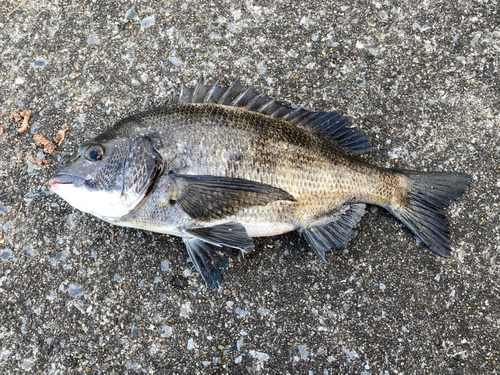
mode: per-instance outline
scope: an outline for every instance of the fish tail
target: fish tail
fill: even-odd
[[[447,257],[450,253],[448,224],[443,211],[452,201],[464,193],[470,184],[471,176],[464,173],[448,172],[415,172],[405,171],[401,173],[406,177],[408,184],[406,197],[403,204],[395,205],[390,205],[386,208],[410,229],[434,252],[443,257]]]

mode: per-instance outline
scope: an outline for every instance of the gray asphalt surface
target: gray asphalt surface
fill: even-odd
[[[499,288],[500,86],[499,82],[500,22],[499,1],[305,1],[196,2],[192,1],[4,1],[0,1],[0,184],[0,373],[298,373],[302,374],[497,373],[499,368]],[[79,145],[123,117],[165,102],[185,82],[193,85],[202,74],[210,84],[223,75],[229,82],[240,76],[242,83],[264,92],[285,103],[316,110],[337,110],[347,115],[373,141],[373,152],[363,158],[381,166],[423,170],[465,171],[473,176],[472,188],[449,209],[453,254],[447,259],[438,258],[416,240],[409,230],[382,209],[370,209],[357,227],[348,251],[328,253],[329,265],[323,264],[296,234],[256,240],[256,250],[244,258],[235,258],[219,291],[208,291],[188,260],[180,239],[111,225],[76,210],[48,191],[46,180]],[[64,125],[70,128],[55,155],[34,143],[52,139]],[[33,111],[27,132],[19,132],[20,124],[9,118],[14,109]]]

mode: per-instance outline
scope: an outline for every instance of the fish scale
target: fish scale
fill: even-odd
[[[175,155],[183,155],[184,160],[188,166],[177,172],[196,175],[217,175],[223,172],[232,172],[227,176],[246,179],[272,185],[287,191],[296,197],[298,213],[306,213],[304,207],[314,216],[319,216],[326,208],[329,212],[335,208],[335,201],[339,206],[352,197],[346,194],[361,196],[367,189],[361,189],[363,185],[371,186],[364,174],[354,186],[355,177],[347,174],[353,170],[348,167],[340,173],[334,163],[342,165],[350,163],[349,157],[339,152],[335,153],[330,143],[319,138],[315,139],[307,128],[292,127],[294,132],[286,137],[280,132],[261,132],[271,125],[264,122],[282,122],[284,126],[290,123],[273,119],[269,119],[258,113],[247,113],[229,108],[213,108],[209,106],[188,106],[187,111],[182,105],[176,109],[176,118],[167,113],[163,122],[170,129],[169,123],[181,124],[179,128],[170,130],[176,134],[176,143],[178,147],[175,151]],[[232,160],[226,156],[232,149],[237,149],[243,157],[236,163],[231,164]],[[165,141],[159,152],[167,158],[172,151],[172,145]],[[311,152],[309,148],[313,142],[303,142],[301,136],[312,138],[320,152]],[[307,181],[310,185],[302,190],[296,181]],[[199,124],[204,124],[208,116],[213,122],[206,127]],[[211,150],[218,150],[219,154],[209,151],[205,144],[212,144]],[[168,139],[168,134],[158,134],[161,139]],[[198,153],[192,151],[197,147],[198,142],[201,146]],[[179,138],[190,140],[182,143],[177,142]],[[237,124],[237,129],[233,130],[231,124]],[[266,208],[266,212],[272,210],[271,206]],[[337,174],[329,173],[334,168]],[[259,171],[254,167],[259,165]],[[327,206],[321,200],[328,202]],[[302,129],[302,134],[297,131]],[[297,222],[295,217],[292,222]],[[340,174],[340,178],[334,177]]]
[[[183,87],[172,105],[154,109],[125,118],[97,137],[84,143],[72,158],[49,182],[51,189],[74,206],[113,224],[153,231],[182,237],[194,265],[210,288],[215,289],[222,283],[221,270],[227,266],[228,247],[246,252],[254,248],[252,237],[279,235],[296,229],[321,259],[328,262],[325,253],[333,248],[343,249],[347,246],[353,229],[364,214],[366,204],[375,204],[387,209],[413,231],[436,254],[446,256],[450,253],[448,228],[442,209],[464,192],[470,182],[470,175],[454,172],[420,172],[386,169],[368,164],[358,156],[371,150],[370,142],[360,130],[349,127],[351,122],[336,112],[315,112],[300,108],[290,108],[250,88],[244,89],[237,81],[228,87],[216,83],[210,87],[201,81],[193,89]]]

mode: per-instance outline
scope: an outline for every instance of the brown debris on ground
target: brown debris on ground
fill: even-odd
[[[44,153],[49,154],[56,154],[58,153],[56,144],[61,145],[65,138],[65,132],[70,129],[65,125],[63,125],[54,138],[55,144],[50,140],[38,134],[33,135],[36,146],[43,146]],[[29,121],[33,113],[31,110],[26,109],[22,111],[16,108],[10,115],[10,119],[17,123],[21,123],[21,127],[16,130],[20,133],[25,132],[29,127]],[[34,163],[40,166],[45,166],[49,164],[49,161],[45,158],[29,159]],[[5,125],[0,125],[0,136],[4,131]]]
[[[57,134],[53,139],[58,146],[60,146],[64,140],[66,131],[69,129],[66,125],[63,125],[61,129],[62,130],[59,130]]]
[[[41,167],[45,166],[49,166],[50,164],[50,160],[49,160],[44,157],[42,158],[30,158],[29,160],[35,164]]]
[[[13,120],[18,123],[22,121],[23,119],[21,115],[21,113],[19,109],[15,109],[12,113],[11,112],[10,119]]]
[[[11,114],[10,119],[15,121],[17,123],[23,122],[22,123],[21,127],[16,130],[21,133],[21,132],[25,132],[29,127],[29,119],[30,119],[32,115],[32,111],[27,109],[21,112],[19,109],[15,109]]]
[[[37,134],[33,136],[33,137],[37,146],[42,146],[44,147],[43,151],[48,154],[57,154],[56,147],[53,142],[38,134]]]

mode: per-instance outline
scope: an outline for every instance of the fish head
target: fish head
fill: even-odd
[[[125,138],[106,138],[101,136],[86,142],[72,155],[70,159],[49,181],[50,190],[57,194],[71,205],[80,210],[94,215],[100,218],[111,222],[116,221],[134,210],[143,199],[156,176],[160,174],[162,169],[162,160],[146,137],[138,137],[132,140]]]

